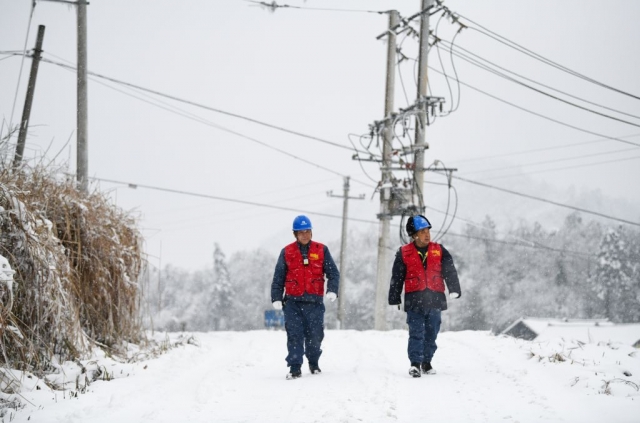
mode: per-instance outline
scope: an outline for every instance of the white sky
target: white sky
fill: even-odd
[[[366,134],[369,123],[383,118],[386,45],[375,38],[387,28],[387,15],[361,13],[282,9],[272,13],[241,0],[193,1],[92,0],[88,8],[88,66],[91,71],[230,112],[246,116],[348,146],[347,133]],[[239,137],[153,106],[102,84],[133,94],[129,88],[99,80],[89,82],[89,172],[96,177],[338,215],[342,212],[342,201],[325,196],[328,189],[341,194],[342,178]],[[553,147],[592,141],[601,137],[570,129],[526,113],[463,87],[458,111],[428,128],[426,164],[438,159],[459,170],[459,175],[639,222],[640,148],[613,140],[549,150]],[[547,1],[531,2],[447,0],[447,7],[530,49],[590,77],[636,95],[640,95],[640,56],[638,51],[640,3],[633,1]],[[296,212],[273,210],[102,182],[99,188],[110,191],[117,204],[140,215],[150,259],[194,269],[211,263],[214,241],[227,253],[264,246],[275,252],[291,239],[289,229]],[[26,156],[66,159],[75,171],[75,81],[73,73],[49,63],[40,64]],[[640,101],[589,84],[535,62],[468,28],[457,37],[456,44],[512,70],[578,96],[633,115],[640,115]],[[461,81],[526,108],[589,131],[615,137],[640,134],[640,127],[616,122],[557,103],[487,73],[458,59],[455,64]],[[358,180],[372,184],[348,151],[164,99],[167,104]],[[76,11],[66,4],[38,1],[35,8],[26,48],[33,48],[38,25],[45,24],[44,58],[76,63]],[[486,214],[544,217],[568,212],[458,181],[460,216],[480,222]],[[25,60],[17,101],[13,109],[21,58],[0,55],[0,117],[17,123],[21,115],[31,61]],[[0,0],[0,51],[23,49],[30,9],[30,1]],[[372,1],[289,0],[287,4],[313,7],[385,10],[394,7],[405,17],[419,10],[420,0]],[[352,195],[367,194],[367,201],[351,201],[350,216],[373,221],[379,208],[377,196],[371,200],[372,187],[352,181]],[[317,240],[332,241],[339,237],[340,220],[311,215]],[[446,189],[426,184],[427,204],[442,210],[446,208]],[[411,64],[402,64],[402,75],[410,102],[416,97]],[[451,99],[443,78],[431,72],[432,93]],[[396,79],[396,107],[406,107],[400,79]],[[442,37],[450,40],[455,28],[443,20],[439,27]],[[363,166],[376,181],[380,174],[376,165],[364,162]],[[415,54],[416,41],[407,38],[405,53]],[[375,231],[374,225],[352,222],[349,227]],[[429,59],[431,67],[441,68],[434,50]],[[535,166],[523,165],[569,158],[574,159]],[[613,162],[551,171],[559,168],[607,161]],[[640,119],[618,114],[615,115],[640,125]],[[522,167],[491,172],[479,171],[513,166]],[[429,174],[429,179],[442,182],[443,178]],[[508,156],[492,159],[479,158],[504,154]],[[453,71],[444,54],[447,72]],[[640,144],[640,136],[627,139]],[[522,172],[532,174],[504,178]],[[535,149],[547,150],[513,155]]]
[[[22,383],[21,398],[27,407],[14,416],[7,414],[4,418],[16,422],[212,422],[393,422],[444,421],[453,423],[482,422],[530,423],[537,422],[636,422],[639,414],[640,354],[627,344],[579,344],[569,338],[548,340],[540,343],[493,336],[484,331],[442,332],[438,339],[438,349],[432,363],[438,374],[413,379],[408,374],[409,363],[406,355],[407,331],[350,331],[327,331],[323,346],[320,375],[309,375],[305,362],[301,379],[285,380],[286,335],[284,331],[214,332],[194,334],[200,347],[189,345],[176,348],[158,358],[135,363],[120,363],[100,355],[82,363],[88,371],[82,375],[76,363],[65,362],[58,373],[48,376],[50,381],[68,387],[68,392],[53,391],[37,378],[17,377]],[[85,394],[72,395],[98,367],[115,380],[93,382]],[[164,340],[164,334],[157,334],[157,340]]]

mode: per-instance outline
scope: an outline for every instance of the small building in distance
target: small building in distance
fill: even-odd
[[[543,341],[560,338],[565,339],[577,340],[584,343],[613,342],[631,345],[640,349],[640,323],[624,324],[616,324],[606,319],[565,319],[522,317],[505,329],[501,334],[528,340]]]

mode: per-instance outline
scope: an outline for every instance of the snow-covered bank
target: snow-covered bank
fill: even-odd
[[[583,344],[559,340],[537,343],[493,336],[486,332],[443,332],[439,338],[439,349],[433,362],[438,374],[417,379],[409,378],[405,331],[327,331],[321,361],[322,375],[311,375],[303,367],[303,378],[292,381],[285,380],[286,334],[281,331],[253,331],[249,332],[218,332],[195,334],[201,346],[187,345],[176,348],[157,358],[137,363],[117,364],[106,359],[100,362],[115,378],[108,382],[98,380],[90,384],[85,394],[55,392],[43,384],[24,384],[20,400],[27,405],[13,418],[13,422],[140,422],[144,421],[165,422],[403,422],[429,421],[466,422],[638,422],[640,414],[640,351],[620,344]]]

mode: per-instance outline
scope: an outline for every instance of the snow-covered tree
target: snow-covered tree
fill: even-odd
[[[547,228],[537,223],[522,222],[507,230],[498,227],[490,218],[486,218],[482,226],[468,226],[464,234],[447,236],[441,241],[451,253],[459,273],[463,295],[460,300],[451,301],[443,320],[443,330],[493,330],[498,332],[521,316],[568,318],[584,318],[607,317],[620,322],[640,322],[640,237],[638,232],[625,227],[609,230],[601,223],[583,220],[579,213],[568,215],[563,227]],[[220,247],[216,246],[214,254],[214,267],[192,273],[169,266],[159,272],[151,273],[147,291],[155,328],[176,330],[247,330],[264,328],[264,310],[271,310],[270,288],[277,257],[263,250],[237,252],[227,261]],[[347,263],[344,280],[347,329],[372,330],[374,321],[377,250],[377,232],[352,230],[348,235]],[[391,312],[387,315],[389,328],[404,328],[406,316],[403,312]],[[328,306],[325,321],[327,329],[335,327],[336,306]],[[335,260],[339,257],[338,240],[329,244]]]
[[[620,227],[615,229],[609,229],[602,240],[597,256],[597,266],[591,281],[591,286],[600,301],[600,313],[611,320],[618,321],[624,320],[624,313],[621,309],[620,302],[624,302],[634,295],[631,291],[632,281],[632,266],[629,260],[627,248],[624,238],[621,234],[624,228]]]
[[[230,317],[230,327],[236,330],[251,330],[264,328],[264,311],[272,309],[270,294],[270,289],[277,258],[264,250],[259,250],[237,252],[231,256],[228,267],[232,290],[230,302],[232,306]]]
[[[631,269],[631,275],[627,294],[624,299],[624,304],[621,306],[625,313],[624,317],[626,322],[640,322],[640,232],[636,230],[626,230],[627,238],[627,251],[629,259],[629,266]]]
[[[226,258],[219,245],[216,242],[214,250],[214,262],[212,286],[212,295],[210,312],[213,322],[213,328],[216,330],[223,330],[228,329],[230,316],[232,312],[232,308],[231,297],[232,293],[230,277],[226,262]]]

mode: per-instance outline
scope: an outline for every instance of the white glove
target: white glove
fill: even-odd
[[[332,292],[328,292],[326,295],[326,298],[332,302],[334,302],[335,301],[337,297],[336,293]]]
[[[283,307],[282,302],[283,301],[276,301],[272,303],[274,310],[282,310]]]
[[[455,292],[451,292],[450,294],[450,298],[456,299],[460,297],[460,293]]]

